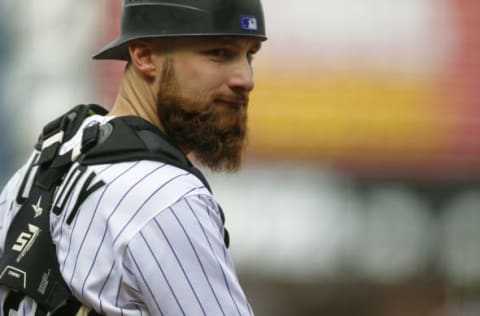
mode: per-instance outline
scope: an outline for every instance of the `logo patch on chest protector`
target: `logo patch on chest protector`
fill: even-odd
[[[30,224],[28,224],[28,226],[29,232],[22,232],[16,240],[15,244],[12,246],[12,250],[20,253],[16,260],[18,262],[22,259],[29,250],[34,243],[38,237],[41,231],[37,226]]]

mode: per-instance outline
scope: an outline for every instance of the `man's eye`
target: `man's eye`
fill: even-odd
[[[226,58],[230,55],[229,54],[227,49],[219,48],[217,49],[213,49],[208,52],[209,55],[216,58]]]
[[[225,50],[222,48],[215,48],[217,49],[213,49],[209,51],[209,54],[216,57],[223,57],[227,54]]]

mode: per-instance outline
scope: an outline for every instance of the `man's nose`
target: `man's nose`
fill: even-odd
[[[251,63],[247,60],[241,60],[234,64],[228,78],[227,83],[230,88],[235,91],[249,92],[253,90],[254,86],[254,80],[253,69]]]

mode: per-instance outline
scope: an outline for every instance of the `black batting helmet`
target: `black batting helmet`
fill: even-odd
[[[172,37],[213,36],[240,36],[255,37],[262,40],[266,40],[265,26],[263,12],[260,0],[136,0],[123,0],[121,28],[121,34],[119,38],[109,44],[92,58],[99,59],[129,60],[128,44],[131,40],[143,38]]]

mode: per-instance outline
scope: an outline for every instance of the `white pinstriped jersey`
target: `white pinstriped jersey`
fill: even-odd
[[[57,248],[57,256],[63,277],[75,296],[84,304],[105,315],[254,315],[238,281],[231,258],[225,247],[223,239],[224,230],[219,207],[208,190],[198,178],[184,170],[163,163],[151,161],[138,161],[90,166],[84,173],[78,172],[78,165],[72,166],[55,198],[55,204],[61,204],[64,200],[66,206],[59,215],[50,214],[52,238]],[[19,208],[15,203],[15,197],[26,170],[24,165],[9,182],[0,196],[0,255],[2,254],[8,225]],[[106,184],[90,195],[81,205],[72,221],[68,220],[83,185],[92,172],[96,174],[92,184],[102,181]],[[27,297],[20,305],[18,315],[33,315],[37,304]],[[81,139],[81,132],[62,147],[62,151],[67,151]],[[3,308],[7,290],[0,286],[0,312]],[[106,121],[106,117],[94,116],[87,119],[83,126],[93,121]]]

